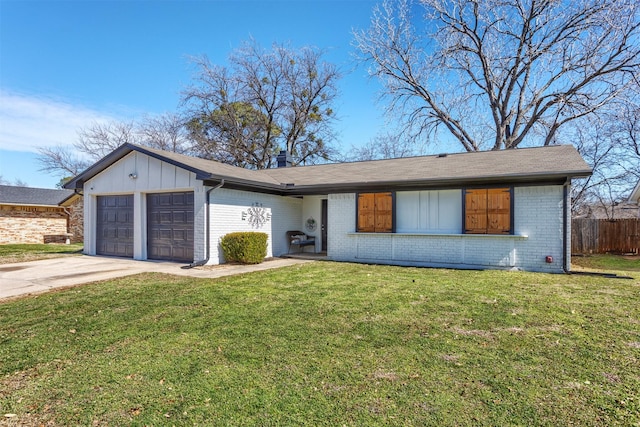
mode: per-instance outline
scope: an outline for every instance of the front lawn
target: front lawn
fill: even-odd
[[[146,274],[0,303],[0,424],[15,425],[213,425],[228,426],[325,425],[329,426],[518,425],[640,425],[640,274],[631,280],[596,277],[491,271],[457,271],[319,262],[292,267],[213,280]]]
[[[4,264],[37,260],[42,259],[81,254],[83,247],[82,243],[68,245],[62,244],[10,244],[0,245],[0,264]]]

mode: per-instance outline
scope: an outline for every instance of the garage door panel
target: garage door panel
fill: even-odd
[[[194,198],[192,192],[149,194],[147,198],[147,242],[148,258],[189,262],[193,261],[193,249],[194,243],[193,232],[194,228],[193,223],[193,203]]]
[[[96,240],[96,254],[103,255],[129,257],[133,256],[133,195],[117,195],[115,196],[97,196],[97,203]]]

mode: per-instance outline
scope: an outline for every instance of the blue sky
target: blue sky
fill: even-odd
[[[291,0],[287,1],[209,0],[159,0],[64,1],[0,0],[0,175],[7,181],[21,180],[34,187],[53,188],[60,178],[38,171],[40,166],[35,160],[37,146],[71,145],[76,139],[78,129],[94,122],[137,119],[146,114],[150,115],[177,110],[181,91],[190,81],[194,71],[188,57],[206,54],[213,63],[224,64],[229,53],[252,36],[265,48],[274,43],[290,43],[292,47],[315,46],[327,51],[325,59],[342,68],[344,76],[339,83],[341,94],[334,107],[341,121],[337,124],[338,144],[345,148],[366,143],[385,127],[381,108],[375,102],[379,85],[367,77],[365,66],[355,67],[352,58],[352,30],[368,27],[375,0]]]

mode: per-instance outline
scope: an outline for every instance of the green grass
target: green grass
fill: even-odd
[[[300,425],[354,426],[599,425],[640,426],[640,275],[632,272],[633,280],[496,271],[457,271],[322,262],[214,280],[206,280],[149,274],[98,283],[0,304],[0,415],[16,414],[3,422],[25,425],[179,425],[261,426]]]
[[[10,244],[0,245],[0,264],[29,261],[63,256],[76,255],[81,253],[83,248],[83,243],[66,245],[60,244]]]
[[[593,254],[595,255],[577,256],[572,256],[572,267],[577,267],[578,270],[582,269],[603,271],[607,270],[620,271],[633,271],[640,272],[640,255],[630,256],[626,256],[606,254]]]

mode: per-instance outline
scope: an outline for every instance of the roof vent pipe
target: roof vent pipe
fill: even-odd
[[[282,149],[276,158],[277,162],[277,167],[279,168],[286,167],[290,167],[292,166],[292,162],[291,155],[288,151]]]

